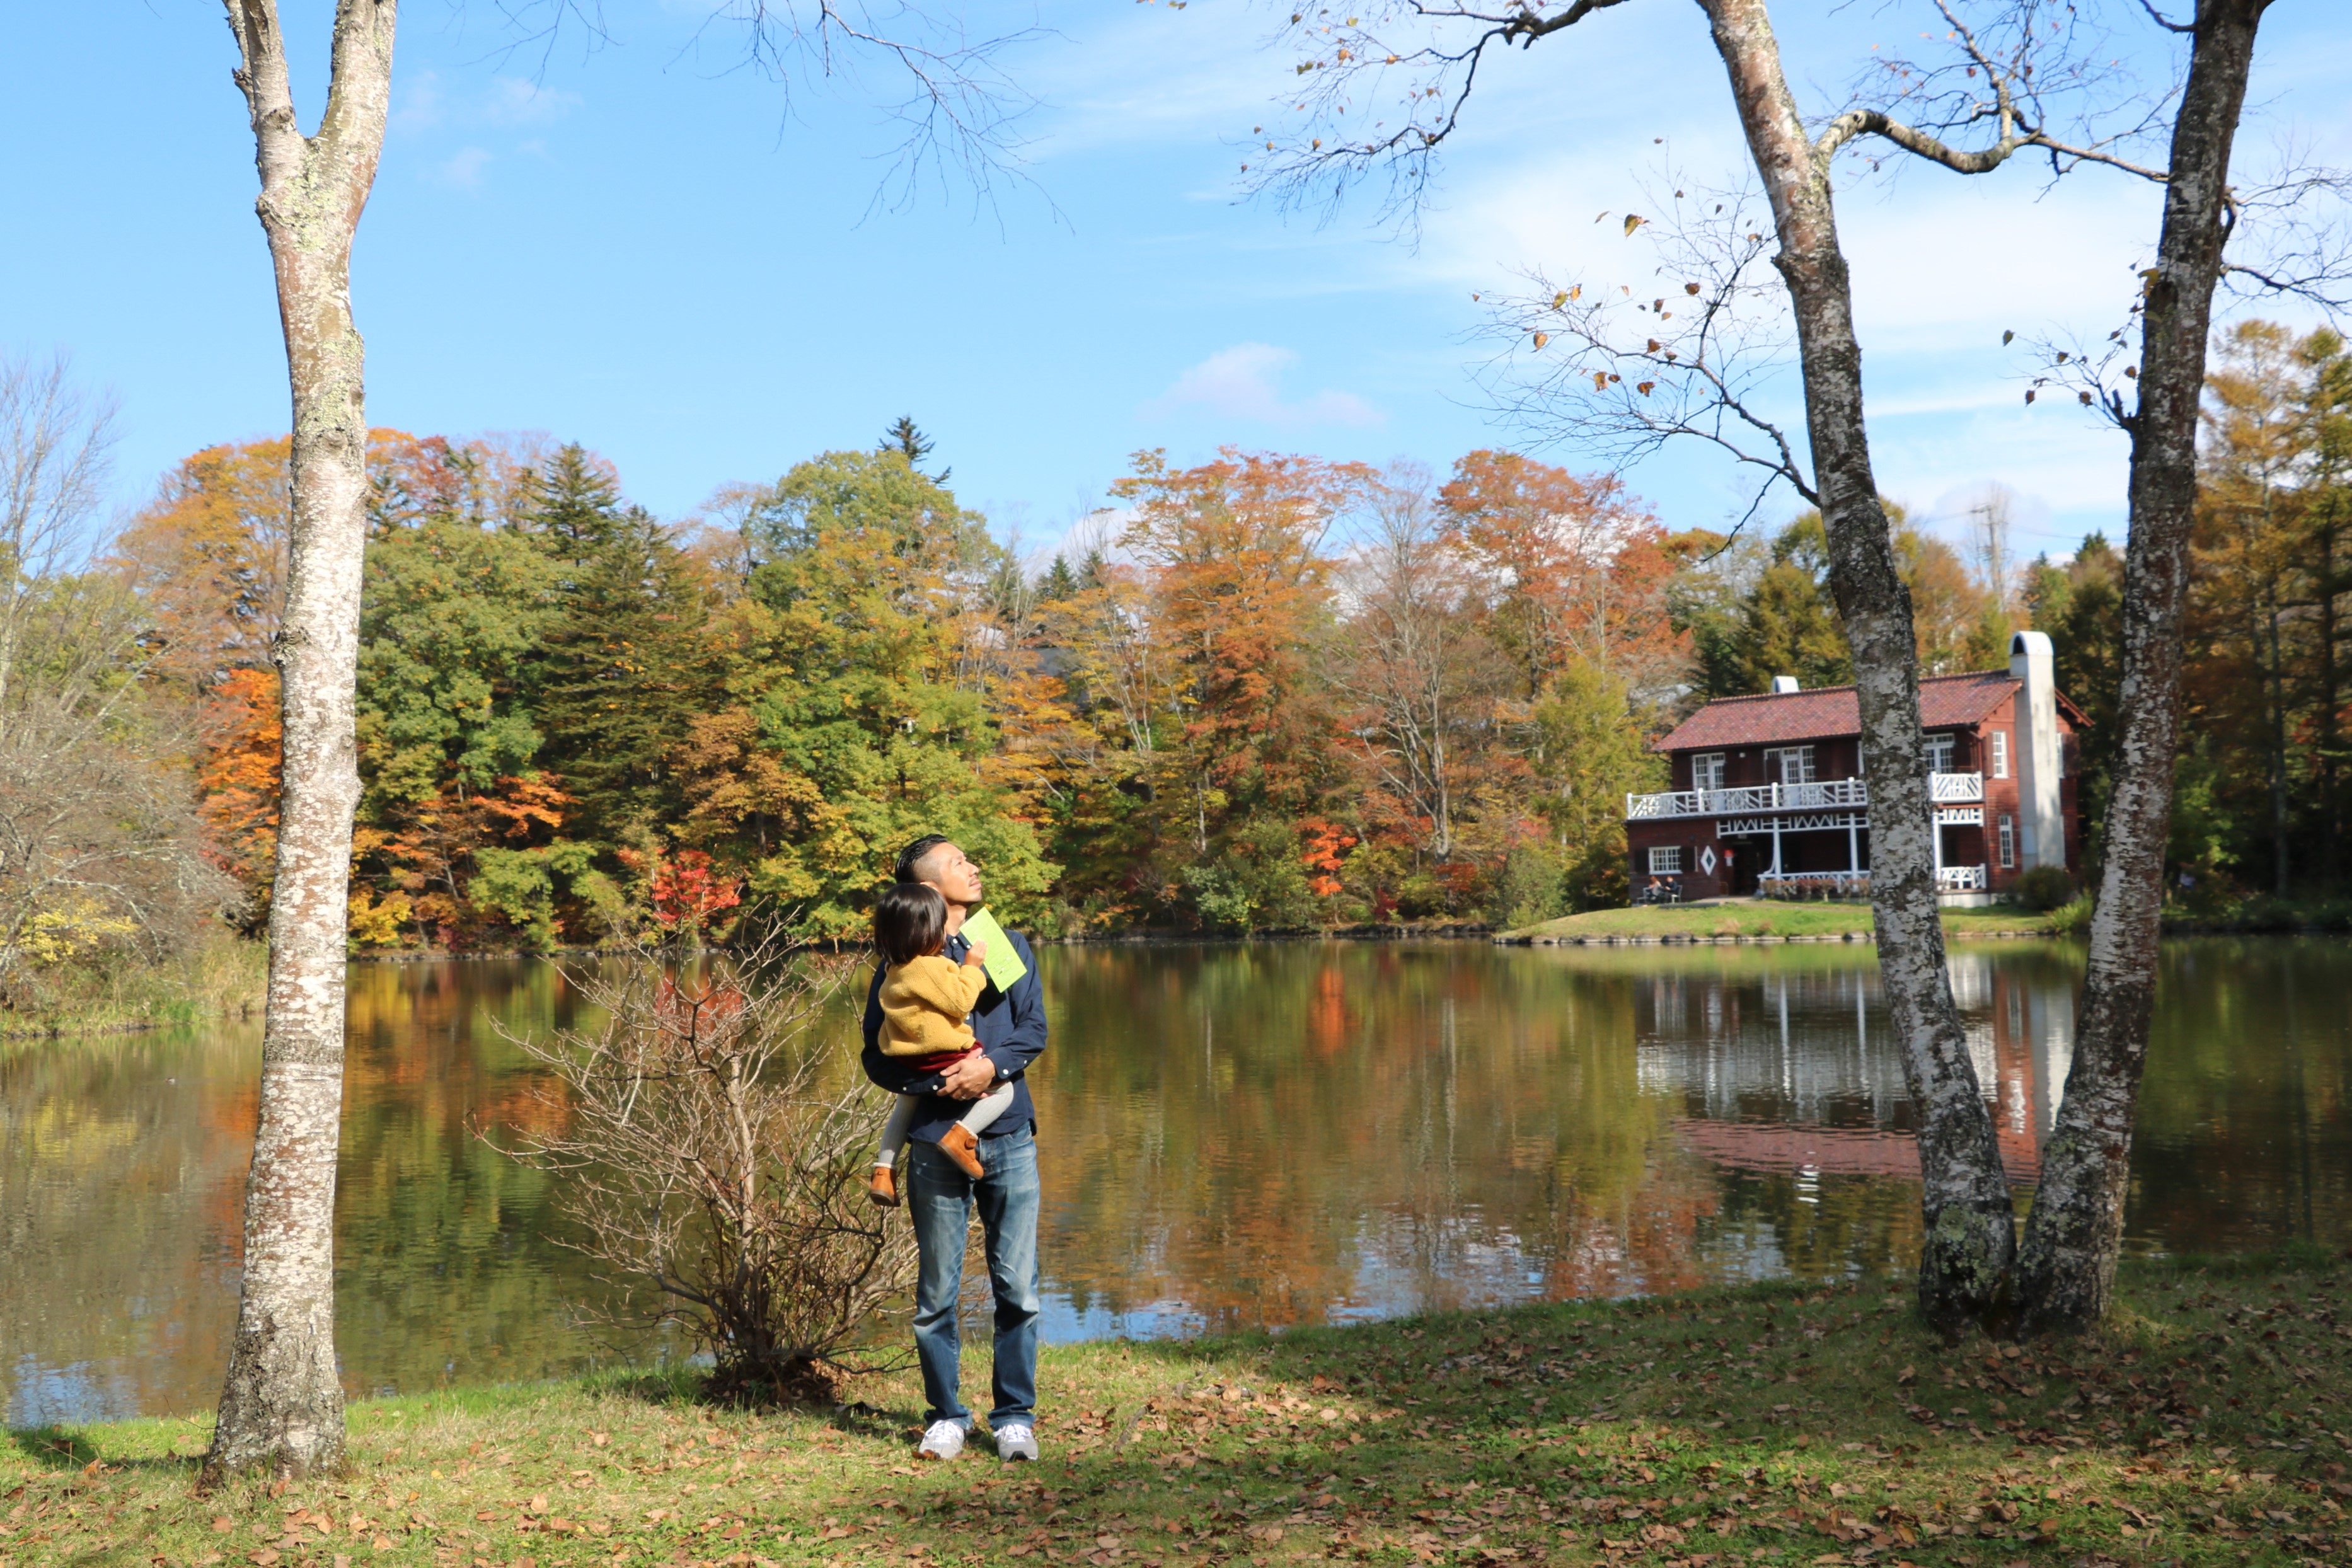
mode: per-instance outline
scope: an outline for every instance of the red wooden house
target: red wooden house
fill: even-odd
[[[1869,864],[1869,797],[1859,758],[1858,702],[1852,686],[1802,691],[1792,678],[1780,677],[1769,694],[1711,700],[1655,744],[1672,762],[1670,791],[1626,797],[1632,884],[1637,894],[1671,892],[1683,900],[1810,889],[1858,892]],[[1923,742],[1930,765],[1939,890],[1948,903],[1989,902],[2010,892],[2028,868],[2055,865],[2079,876],[2080,850],[2074,752],[2082,715],[2053,686],[2050,639],[2039,632],[2014,634],[2009,669],[1924,678],[1920,684]]]

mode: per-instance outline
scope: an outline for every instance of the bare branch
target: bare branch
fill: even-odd
[[[2025,391],[2024,401],[2032,405],[2049,389],[2070,395],[2078,405],[2096,410],[2101,417],[2125,432],[2132,430],[2137,416],[2134,404],[2126,401],[2126,394],[2135,389],[2138,374],[2135,336],[2142,310],[2136,300],[2126,325],[2111,331],[2095,347],[2085,348],[2079,341],[2041,336],[2029,341],[2027,347],[2040,366]]]
[[[1769,269],[1770,226],[1752,211],[1753,193],[1674,190],[1671,195],[1650,192],[1645,205],[1670,216],[1636,226],[1649,237],[1656,259],[1647,289],[1574,282],[1559,288],[1537,273],[1535,291],[1497,303],[1496,331],[1535,355],[1532,367],[1507,366],[1495,382],[1501,408],[1549,442],[1570,442],[1598,452],[1621,470],[1673,442],[1691,440],[1714,447],[1761,479],[1745,508],[1750,517],[1776,486],[1784,482],[1810,503],[1819,504],[1814,487],[1788,435],[1760,406],[1768,381],[1786,364],[1789,327],[1785,289]]]
[[[1007,52],[1051,36],[1051,29],[1034,26],[980,37],[969,37],[951,17],[910,3],[869,5],[861,0],[712,0],[692,38],[697,46],[721,29],[734,34],[723,71],[748,68],[770,79],[789,99],[806,81],[853,75],[863,59],[885,62],[905,85],[904,94],[884,107],[905,129],[890,158],[899,182],[885,181],[877,197],[895,204],[912,197],[924,174],[954,171],[982,197],[990,195],[1000,178],[1023,178],[1016,125],[1035,103],[1002,64]],[[611,40],[600,0],[500,0],[499,10],[517,33],[517,44],[537,46],[542,71],[561,37],[577,31],[593,46]]]
[[[2242,182],[2231,188],[2230,208],[2230,257],[2222,284],[2240,298],[2284,295],[2299,298],[2336,320],[2352,308],[2352,219],[2347,219],[2347,197],[2352,197],[2352,172],[2312,164],[2305,149],[2288,143],[2276,148],[2273,173],[2259,183]]]
[[[1965,175],[1990,173],[2026,148],[2048,153],[2053,178],[2084,163],[2105,165],[2161,184],[2165,172],[2113,150],[2159,136],[2170,94],[2150,100],[2129,87],[2115,63],[2115,42],[2063,0],[1990,0],[1983,26],[1972,26],[1962,14],[1964,0],[1934,0],[1952,51],[1930,64],[1893,54],[1874,62],[1856,91],[1864,101],[1831,119],[1816,144],[1817,156],[1829,157],[1864,135],[1885,140],[1902,151]],[[1994,139],[1974,149],[1955,145],[1957,136],[1990,123]],[[2053,129],[2063,114],[2078,127],[2063,134]]]
[[[1334,201],[1357,180],[1376,170],[1385,171],[1391,184],[1385,211],[1413,222],[1432,176],[1436,151],[1454,133],[1490,50],[1525,47],[1627,0],[1579,0],[1548,17],[1538,4],[1481,5],[1433,4],[1427,0],[1373,0],[1363,15],[1335,23],[1324,12],[1294,12],[1282,34],[1303,50],[1294,74],[1308,79],[1305,94],[1294,101],[1292,112],[1306,117],[1289,132],[1255,131],[1270,157],[1243,167],[1248,189],[1302,203],[1318,187],[1328,187]],[[1385,118],[1364,126],[1357,100],[1392,95],[1400,120],[1393,129]],[[1426,26],[1432,41],[1397,47],[1385,41],[1390,29]]]

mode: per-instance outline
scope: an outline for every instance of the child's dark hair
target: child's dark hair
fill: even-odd
[[[922,883],[897,883],[883,889],[874,910],[875,942],[887,964],[898,965],[940,952],[945,940],[948,908],[945,899],[936,889]]]

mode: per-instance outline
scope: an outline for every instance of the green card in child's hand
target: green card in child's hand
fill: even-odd
[[[984,907],[969,911],[961,928],[961,935],[971,945],[986,944],[983,968],[998,992],[1009,994],[1013,985],[1028,973],[1027,965],[1023,962],[1007,934]]]

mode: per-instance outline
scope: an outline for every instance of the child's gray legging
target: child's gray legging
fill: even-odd
[[[896,1096],[896,1102],[884,1125],[876,1163],[880,1166],[894,1166],[906,1142],[918,1106],[927,1096],[903,1093]],[[1011,1105],[1014,1095],[1014,1085],[1007,1081],[973,1103],[957,1123],[977,1137]]]

